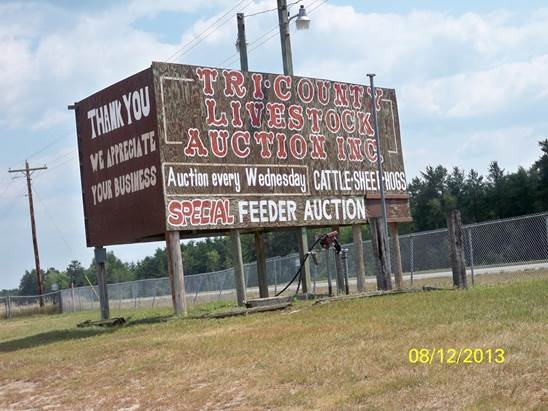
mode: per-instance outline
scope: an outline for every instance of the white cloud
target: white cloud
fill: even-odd
[[[471,118],[499,113],[502,109],[508,111],[517,105],[530,104],[537,104],[538,100],[546,97],[548,90],[548,77],[544,74],[548,72],[548,54],[533,58],[529,61],[504,64],[490,69],[467,72],[428,81],[418,84],[411,84],[403,86],[400,94],[402,103],[415,115],[423,117]]]

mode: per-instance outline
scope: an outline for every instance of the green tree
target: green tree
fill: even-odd
[[[20,281],[20,284],[18,289],[19,295],[38,295],[38,289],[36,272],[35,268],[30,271],[26,270]],[[41,271],[43,276],[44,274],[43,269]]]
[[[488,177],[487,175],[487,196],[488,208],[490,212],[490,216],[493,218],[501,218],[505,217],[509,214],[505,205],[505,199],[506,181],[505,170],[500,167],[497,161],[490,162]]]
[[[52,267],[45,272],[44,278],[44,286],[45,292],[49,292],[69,288],[70,284],[70,280],[68,275]]]
[[[536,207],[537,211],[548,211],[548,139],[539,142],[539,145],[543,154],[541,155],[540,159],[535,162],[532,168],[536,175],[537,180],[536,203]]]
[[[75,287],[84,286],[89,285],[86,279],[85,280],[86,271],[79,261],[75,260],[72,260],[67,267],[65,271],[69,281],[69,287],[71,282],[73,282]]]
[[[136,279],[157,278],[164,277],[168,276],[167,257],[165,249],[157,248],[153,256],[148,256],[142,260],[137,262],[133,268],[135,275]]]
[[[482,176],[478,172],[473,169],[471,169],[468,174],[464,186],[464,195],[462,207],[463,218],[463,222],[468,224],[485,220],[488,216],[486,191]]]

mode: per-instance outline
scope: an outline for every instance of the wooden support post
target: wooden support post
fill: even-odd
[[[308,244],[307,229],[304,227],[298,227],[298,235],[299,257],[301,262],[303,261],[308,252]],[[312,289],[311,285],[310,262],[307,258],[301,270],[302,288],[303,293],[306,294],[310,293]]]
[[[245,306],[246,300],[246,287],[245,282],[243,262],[241,246],[240,233],[238,230],[233,230],[231,236],[232,236],[232,240],[233,256],[232,254],[234,268],[235,282],[237,297],[237,301],[239,306]]]
[[[255,242],[257,271],[259,290],[260,298],[268,298],[269,296],[267,270],[265,252],[264,238],[262,232],[255,232]]]
[[[183,265],[182,260],[182,255],[180,243],[180,235],[178,231],[167,231],[165,235],[166,241],[166,250],[168,257],[168,262],[170,267],[170,271],[172,275],[172,298],[174,296],[174,310],[175,314],[180,315],[180,314],[187,315],[186,295],[185,291]]]
[[[461,215],[459,210],[453,209],[455,210],[451,210],[447,218],[448,231],[450,250],[450,254],[454,286],[461,288],[467,288],[466,271],[464,249],[464,237],[462,228]]]
[[[365,292],[365,263],[364,254],[362,233],[361,229],[361,225],[356,224],[352,226],[353,239],[356,259],[356,266],[357,288],[358,292]]]
[[[94,253],[95,253],[96,270],[99,292],[99,296],[101,316],[101,320],[107,320],[110,318],[109,307],[108,293],[106,281],[106,249],[103,247],[95,247]]]
[[[369,218],[371,232],[373,251],[378,264],[377,281],[377,288],[380,290],[391,290],[392,288],[391,276],[387,262],[387,254],[386,250],[388,246],[388,237],[385,231],[385,226],[380,218]]]
[[[174,276],[172,266],[171,254],[169,250],[168,243],[168,236],[167,231],[165,235],[166,247],[166,251],[167,265],[169,280],[170,289],[171,291],[172,305],[175,311],[176,302],[175,304],[175,293]]]
[[[344,276],[340,253],[335,253],[335,260],[336,278],[337,294],[341,294],[344,293]],[[339,232],[339,227],[337,226],[332,226],[331,230],[333,231],[337,231],[338,234]]]
[[[396,289],[403,289],[403,279],[400,242],[399,237],[398,227],[398,223],[390,223],[389,226],[393,247],[392,252],[393,260],[393,264],[392,266],[394,275],[395,285]]]

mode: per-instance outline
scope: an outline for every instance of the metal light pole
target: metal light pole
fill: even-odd
[[[374,128],[377,150],[377,167],[379,174],[379,187],[381,199],[382,223],[384,227],[384,232],[387,237],[388,235],[388,230],[384,184],[383,168],[382,166],[381,155],[382,151],[379,133],[378,118],[376,107],[376,93],[374,83],[375,74],[367,74],[370,80],[371,96],[372,108],[374,120]],[[392,273],[390,247],[387,240],[386,255],[386,266],[390,277]]]

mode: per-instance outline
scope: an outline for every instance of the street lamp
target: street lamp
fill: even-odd
[[[289,28],[289,23],[291,20],[296,18],[296,26],[298,30],[308,29],[310,25],[310,19],[307,15],[305,7],[301,4],[298,14],[291,17],[289,17],[289,13],[287,7],[287,0],[277,0],[278,8],[278,14],[280,29],[280,36],[282,53],[283,69],[285,75],[293,75],[293,68],[291,46]]]
[[[293,75],[293,70],[291,46],[289,28],[289,22],[295,18],[296,30],[305,30],[309,29],[311,20],[308,16],[304,5],[300,6],[298,13],[290,17],[288,11],[287,0],[277,0],[278,8],[277,6],[280,31],[280,36],[282,52],[283,70],[285,75]],[[242,71],[248,71],[247,46],[245,32],[244,13],[237,13],[238,33],[238,38],[236,42],[236,46],[240,55],[240,63]]]

